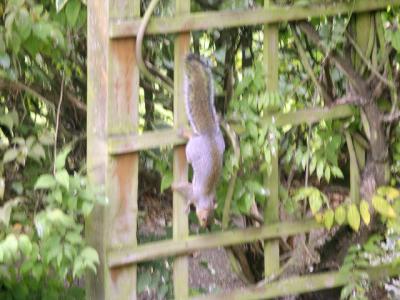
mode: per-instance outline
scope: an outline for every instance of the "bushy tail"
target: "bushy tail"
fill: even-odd
[[[186,59],[185,64],[185,70],[186,74],[185,86],[186,110],[191,127],[198,134],[203,134],[210,133],[218,129],[218,122],[214,104],[214,90],[212,74],[209,65],[204,60],[193,54],[189,54]]]

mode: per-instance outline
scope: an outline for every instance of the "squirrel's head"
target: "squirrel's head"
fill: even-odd
[[[205,227],[210,224],[211,221],[213,217],[213,213],[215,208],[215,195],[208,195],[210,196],[205,196],[201,197],[197,203],[196,208],[196,214],[201,227]]]

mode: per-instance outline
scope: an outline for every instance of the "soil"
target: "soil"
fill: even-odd
[[[231,290],[235,288],[244,287],[245,285],[242,281],[231,268],[228,256],[223,248],[217,248],[196,252],[189,256],[189,285],[190,289],[205,294]],[[167,228],[171,228],[172,220],[172,204],[171,197],[164,193],[162,197],[157,196],[157,192],[148,190],[140,194],[139,203],[139,219],[138,226],[139,240],[145,241],[150,239],[153,240],[170,238],[170,233]],[[145,300],[157,299],[156,295],[149,293],[142,293],[139,298]],[[191,225],[191,231],[199,231],[196,225]]]

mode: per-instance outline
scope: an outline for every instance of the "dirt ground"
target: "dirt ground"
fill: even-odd
[[[243,287],[244,283],[231,268],[228,256],[223,248],[217,248],[196,252],[189,256],[189,284],[190,288],[206,293],[212,293],[231,290],[234,288]],[[169,199],[160,199],[147,195],[143,195],[142,201],[139,202],[139,213],[140,217],[138,229],[140,237],[150,236],[164,238],[168,235],[167,228],[171,225],[172,215],[172,207]],[[197,230],[192,227],[191,229]]]

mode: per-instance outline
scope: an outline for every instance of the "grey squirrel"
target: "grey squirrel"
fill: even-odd
[[[215,199],[216,187],[221,173],[225,146],[214,104],[214,88],[211,70],[207,62],[201,58],[193,54],[189,54],[186,58],[185,63],[185,91],[186,111],[193,134],[182,132],[185,137],[189,138],[186,148],[186,153],[187,161],[192,165],[193,171],[193,178],[192,183],[179,183],[172,186],[173,190],[178,191],[187,199],[189,208],[190,204],[194,204],[196,208],[196,213],[201,226],[206,226],[213,214],[215,203]]]

